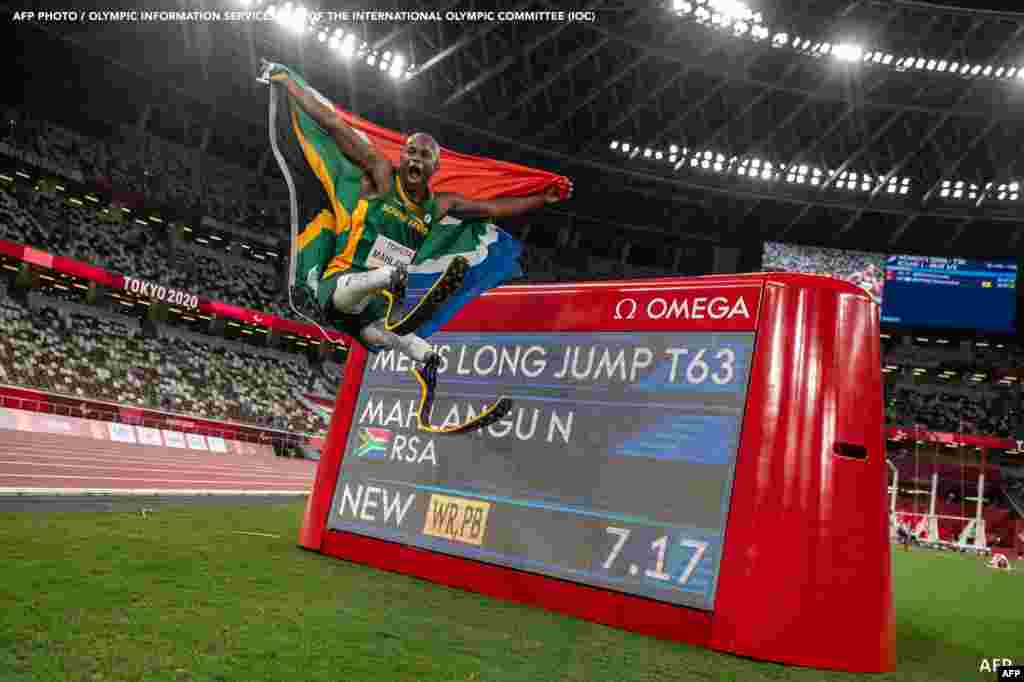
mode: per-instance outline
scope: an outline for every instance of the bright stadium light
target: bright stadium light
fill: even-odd
[[[328,47],[336,50],[340,47],[341,43],[337,36],[331,36],[328,42]]]
[[[628,143],[623,143],[622,146],[622,151],[628,153],[630,150],[631,145]]]
[[[341,45],[341,52],[346,57],[350,57],[354,54],[356,46],[356,40],[355,35],[350,33],[351,34],[346,35]]]
[[[674,145],[670,145],[670,153],[675,154],[679,153],[679,149],[677,145],[673,144]]]
[[[925,68],[930,71],[934,71],[936,68],[937,63],[935,59],[931,59],[926,62]]]
[[[749,20],[754,18],[754,14],[748,6],[738,0],[709,0],[708,5],[714,10],[722,15],[725,20],[731,22],[743,20]]]
[[[610,142],[610,149],[615,150],[617,150],[619,146],[619,142],[615,140],[614,140]]]
[[[661,150],[655,152],[655,159],[658,160],[662,160],[663,158],[663,154]]]
[[[986,66],[982,72],[982,76],[988,77],[992,72],[992,67],[990,66]]]
[[[995,77],[1000,78],[1002,78],[1006,70],[1004,67],[1001,67],[997,69],[995,73]]]
[[[645,148],[644,153],[644,157],[649,159],[652,155],[652,150],[649,148]]]
[[[366,58],[366,60],[367,64],[371,66],[375,66],[376,62],[376,54],[372,53],[370,53]]]
[[[860,61],[863,57],[863,47],[853,44],[839,44],[834,47],[832,51],[833,56],[840,60],[849,62]]]
[[[772,43],[773,47],[782,47],[787,45],[789,38],[788,34],[784,33],[777,33],[773,36]]]
[[[327,33],[324,31],[320,31],[317,36],[318,41],[322,43],[327,41]]]

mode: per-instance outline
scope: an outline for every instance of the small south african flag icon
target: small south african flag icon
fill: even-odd
[[[355,453],[357,457],[376,460],[385,458],[387,454],[387,448],[391,441],[392,432],[387,429],[364,427],[359,430],[358,443]]]

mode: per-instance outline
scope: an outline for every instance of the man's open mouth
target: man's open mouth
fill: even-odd
[[[422,178],[422,170],[418,166],[414,166],[410,165],[408,169],[408,175],[410,180],[417,181]]]

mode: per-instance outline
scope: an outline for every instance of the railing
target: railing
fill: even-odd
[[[108,410],[97,407],[74,406],[42,400],[0,395],[0,406],[24,411],[100,421],[126,424],[164,430],[171,426],[166,420],[137,415],[125,415],[116,410]],[[308,436],[278,431],[260,431],[258,426],[245,427],[259,433],[246,432],[237,428],[221,429],[198,423],[188,427],[174,423],[173,430],[188,433],[273,446],[275,450],[293,448],[297,450],[304,446],[310,445]]]

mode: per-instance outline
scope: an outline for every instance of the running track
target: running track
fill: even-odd
[[[144,494],[210,494],[287,495],[306,494],[311,490],[316,471],[317,462],[276,457],[272,455],[242,455],[126,444],[61,435],[0,430],[0,494],[81,494],[85,493]]]

